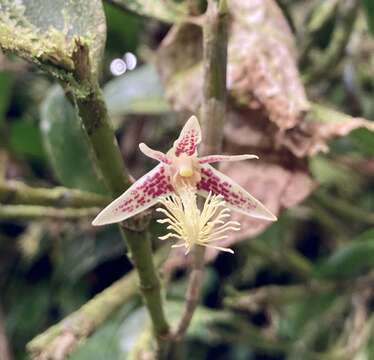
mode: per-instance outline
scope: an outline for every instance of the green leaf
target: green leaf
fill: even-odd
[[[309,168],[313,176],[313,178],[317,180],[319,184],[325,187],[329,187],[335,186],[339,188],[346,194],[351,194],[359,192],[363,183],[360,180],[360,175],[349,171],[344,167],[329,159],[324,156],[315,156],[309,160]]]
[[[362,154],[368,156],[374,156],[374,145],[373,147],[374,139],[374,133],[366,129],[359,129],[350,135],[352,136],[350,136],[352,140]]]
[[[50,163],[57,179],[65,186],[73,188],[101,193],[105,193],[105,189],[101,180],[101,173],[93,166],[92,155],[87,140],[86,134],[81,127],[81,123],[74,109],[65,97],[61,88],[56,85],[51,90],[44,102],[41,109],[41,130],[45,147],[48,157]]]
[[[93,271],[98,266],[107,261],[123,256],[123,243],[118,233],[117,227],[113,226],[109,226],[101,229],[93,236],[78,230],[73,233],[65,235],[64,243],[59,252],[54,259],[56,276],[67,285],[74,284],[84,276]]]
[[[1,93],[0,100],[0,127],[3,122],[4,122],[6,113],[8,108],[12,89],[13,77],[10,73],[2,72],[0,72],[0,95]]]
[[[68,358],[74,360],[108,359],[115,360],[120,360],[125,359],[130,349],[131,350],[139,335],[146,325],[148,320],[145,308],[141,308],[129,314],[133,307],[133,303],[131,302],[126,304],[110,319],[102,326],[80,347]]]
[[[21,0],[17,1],[11,0],[0,0],[0,45],[6,50],[14,52],[29,60],[42,64],[49,65],[53,64],[66,70],[72,70],[71,55],[75,45],[74,39],[79,38],[89,44],[93,72],[97,72],[104,51],[106,32],[105,17],[102,4],[100,0]]]
[[[26,121],[22,120],[11,123],[10,130],[10,144],[13,151],[17,154],[23,156],[36,158],[43,159],[45,154],[44,152],[40,130],[38,126]]]
[[[354,240],[349,244],[339,249],[320,265],[316,269],[315,276],[320,277],[329,278],[333,279],[354,277],[368,270],[374,266],[374,230],[371,230],[363,234]]]
[[[325,293],[312,296],[307,296],[305,300],[289,303],[283,310],[284,314],[278,325],[278,330],[281,337],[293,339],[299,339],[303,333],[304,328],[309,324],[319,320],[334,303],[336,299],[336,295],[332,293]]]
[[[363,7],[365,11],[367,19],[369,29],[372,34],[374,34],[374,2],[371,0],[362,0]]]
[[[110,114],[114,116],[130,114],[162,114],[171,110],[164,96],[164,91],[162,87],[160,79],[154,66],[150,65],[145,65],[135,70],[120,77],[112,80],[105,85],[104,89],[104,93]]]
[[[137,49],[143,33],[146,19],[140,17],[133,13],[122,11],[119,8],[111,6],[106,2],[104,2],[104,7],[107,20],[107,36],[106,55],[109,57],[115,56],[123,52],[124,48],[127,51],[136,52]]]
[[[124,9],[132,11],[141,16],[151,17],[168,23],[173,23],[181,21],[187,14],[187,8],[185,4],[187,2],[181,3],[177,3],[172,0],[154,1],[156,0],[111,0],[111,4],[112,3]]]

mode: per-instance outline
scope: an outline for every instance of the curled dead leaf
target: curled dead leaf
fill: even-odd
[[[306,96],[297,66],[296,53],[293,35],[282,12],[274,0],[256,0],[252,1],[230,0],[229,5],[230,17],[228,51],[227,88],[229,93],[224,133],[225,137],[224,146],[226,152],[231,154],[250,153],[258,154],[261,158],[260,162],[237,163],[226,163],[221,169],[266,205],[276,216],[284,209],[297,205],[311,193],[316,185],[308,173],[305,159],[329,148],[327,142],[333,138],[347,135],[351,131],[360,127],[374,130],[373,124],[365,119],[353,118],[309,102]],[[176,111],[198,112],[201,106],[203,73],[202,64],[202,30],[195,24],[180,24],[173,27],[160,46],[158,53],[158,69],[165,87],[167,97]],[[241,232],[233,234],[222,242],[222,246],[229,247],[238,241],[257,235],[270,224],[233,213],[233,218],[242,224]],[[165,264],[165,269],[186,265],[188,260],[183,254],[176,251]],[[208,250],[207,260],[213,260],[216,255],[216,251]]]
[[[229,2],[231,18],[228,51],[228,70],[227,79],[228,89],[232,96],[232,107],[243,106],[252,109],[260,109],[266,113],[269,120],[273,122],[281,129],[287,129],[296,125],[308,108],[308,103],[297,70],[293,37],[288,25],[276,3],[272,0],[244,2],[238,0],[234,0]],[[176,25],[163,41],[158,53],[159,70],[166,86],[166,94],[176,111],[185,110],[195,112],[200,107],[202,88],[202,33],[201,28],[193,24]]]

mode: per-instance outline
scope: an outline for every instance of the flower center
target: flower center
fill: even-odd
[[[161,197],[160,201],[164,206],[164,208],[157,208],[156,211],[163,213],[167,218],[156,220],[160,223],[164,223],[168,224],[167,229],[171,231],[164,236],[159,237],[162,241],[172,237],[180,241],[179,242],[171,247],[185,247],[187,253],[191,250],[194,245],[209,247],[219,250],[234,253],[231,249],[214,245],[211,243],[226,239],[228,231],[239,231],[240,225],[238,222],[226,220],[230,215],[230,211],[227,207],[222,195],[215,195],[209,194],[201,211],[198,209],[196,201],[196,191],[192,188],[188,186],[181,190],[179,195],[173,194],[167,197]]]
[[[198,160],[195,156],[189,156],[186,154],[182,154],[179,156],[173,156],[171,162],[170,170],[171,180],[173,186],[176,192],[178,192],[185,187],[188,186],[195,189],[197,183],[201,180],[200,168]]]
[[[183,177],[191,177],[193,174],[193,170],[191,166],[181,166],[179,170],[179,175]]]

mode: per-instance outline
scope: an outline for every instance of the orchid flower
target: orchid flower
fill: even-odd
[[[152,149],[143,143],[139,145],[140,150],[147,156],[160,162],[158,165],[138,180],[120,196],[99,213],[92,223],[96,226],[119,222],[129,218],[147,209],[166,197],[173,195],[180,195],[187,187],[199,195],[207,198],[210,194],[222,196],[227,206],[246,215],[265,220],[275,221],[276,217],[261,203],[235,182],[227,176],[214,168],[209,164],[224,161],[234,161],[259,158],[255,155],[238,155],[234,156],[222,155],[211,155],[198,158],[197,147],[201,140],[201,128],[196,117],[192,116],[186,123],[181,132],[179,138],[175,141],[173,146],[166,154]]]

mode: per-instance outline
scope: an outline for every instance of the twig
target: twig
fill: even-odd
[[[44,218],[54,219],[69,220],[74,220],[85,217],[92,217],[96,215],[100,209],[96,207],[84,208],[64,208],[60,209],[52,207],[41,206],[25,205],[0,205],[0,220],[30,220]]]
[[[337,285],[332,283],[323,283],[315,282],[311,284],[288,285],[288,286],[271,285],[262,287],[247,291],[242,291],[232,296],[229,296],[224,299],[224,304],[229,307],[237,310],[253,312],[259,311],[260,309],[270,305],[277,308],[290,303],[302,300],[313,295],[336,290]]]
[[[66,352],[66,356],[72,352],[89,336],[97,329],[121,306],[128,301],[136,293],[137,287],[137,277],[135,271],[133,270],[115,283],[89,301],[79,309],[61,321],[33,339],[27,345],[27,349],[31,355],[32,359],[39,360],[47,358],[51,360],[56,360],[56,353]],[[161,248],[155,255],[155,260],[158,265],[165,259],[166,248]]]
[[[202,110],[202,131],[203,137],[200,152],[203,155],[219,153],[222,146],[223,132],[223,128],[226,106],[226,78],[227,56],[227,23],[228,12],[226,0],[220,0],[218,4],[213,1],[208,1],[208,6],[203,27],[203,48],[204,80]],[[182,317],[178,325],[174,335],[176,339],[181,339],[187,331],[198,303],[202,281],[204,265],[205,248],[197,246],[192,250],[192,268],[189,280],[186,296],[186,302]]]
[[[109,203],[109,198],[96,194],[62,187],[46,188],[39,188],[31,187],[19,181],[11,181],[1,182],[0,180],[0,203],[8,204],[38,205],[60,207],[101,207]]]
[[[27,345],[27,349],[31,355],[32,359],[39,360],[47,358],[53,360],[57,359],[57,354],[63,353],[65,357],[72,352],[81,342],[89,336],[118,309],[118,308],[132,297],[136,291],[137,285],[135,272],[133,271],[124,277],[116,282],[101,293],[97,295],[79,309],[29,342]]]
[[[332,281],[324,280],[314,280],[301,284],[283,286],[277,285],[270,285],[257,288],[246,291],[239,291],[235,292],[231,295],[224,298],[224,302],[225,306],[238,310],[252,312],[256,312],[265,307],[270,306],[277,308],[288,305],[293,302],[297,302],[306,298],[322,294],[337,292],[342,296],[363,299],[365,296],[370,295],[374,279],[374,271],[363,276],[356,278],[354,282],[350,279]]]
[[[174,336],[178,341],[183,337],[187,330],[190,324],[196,308],[198,304],[200,296],[200,291],[202,283],[203,278],[204,264],[204,260],[205,248],[201,246],[195,246],[192,251],[193,260],[191,273],[189,279],[188,286],[186,294],[186,300],[184,310],[176,331]]]

